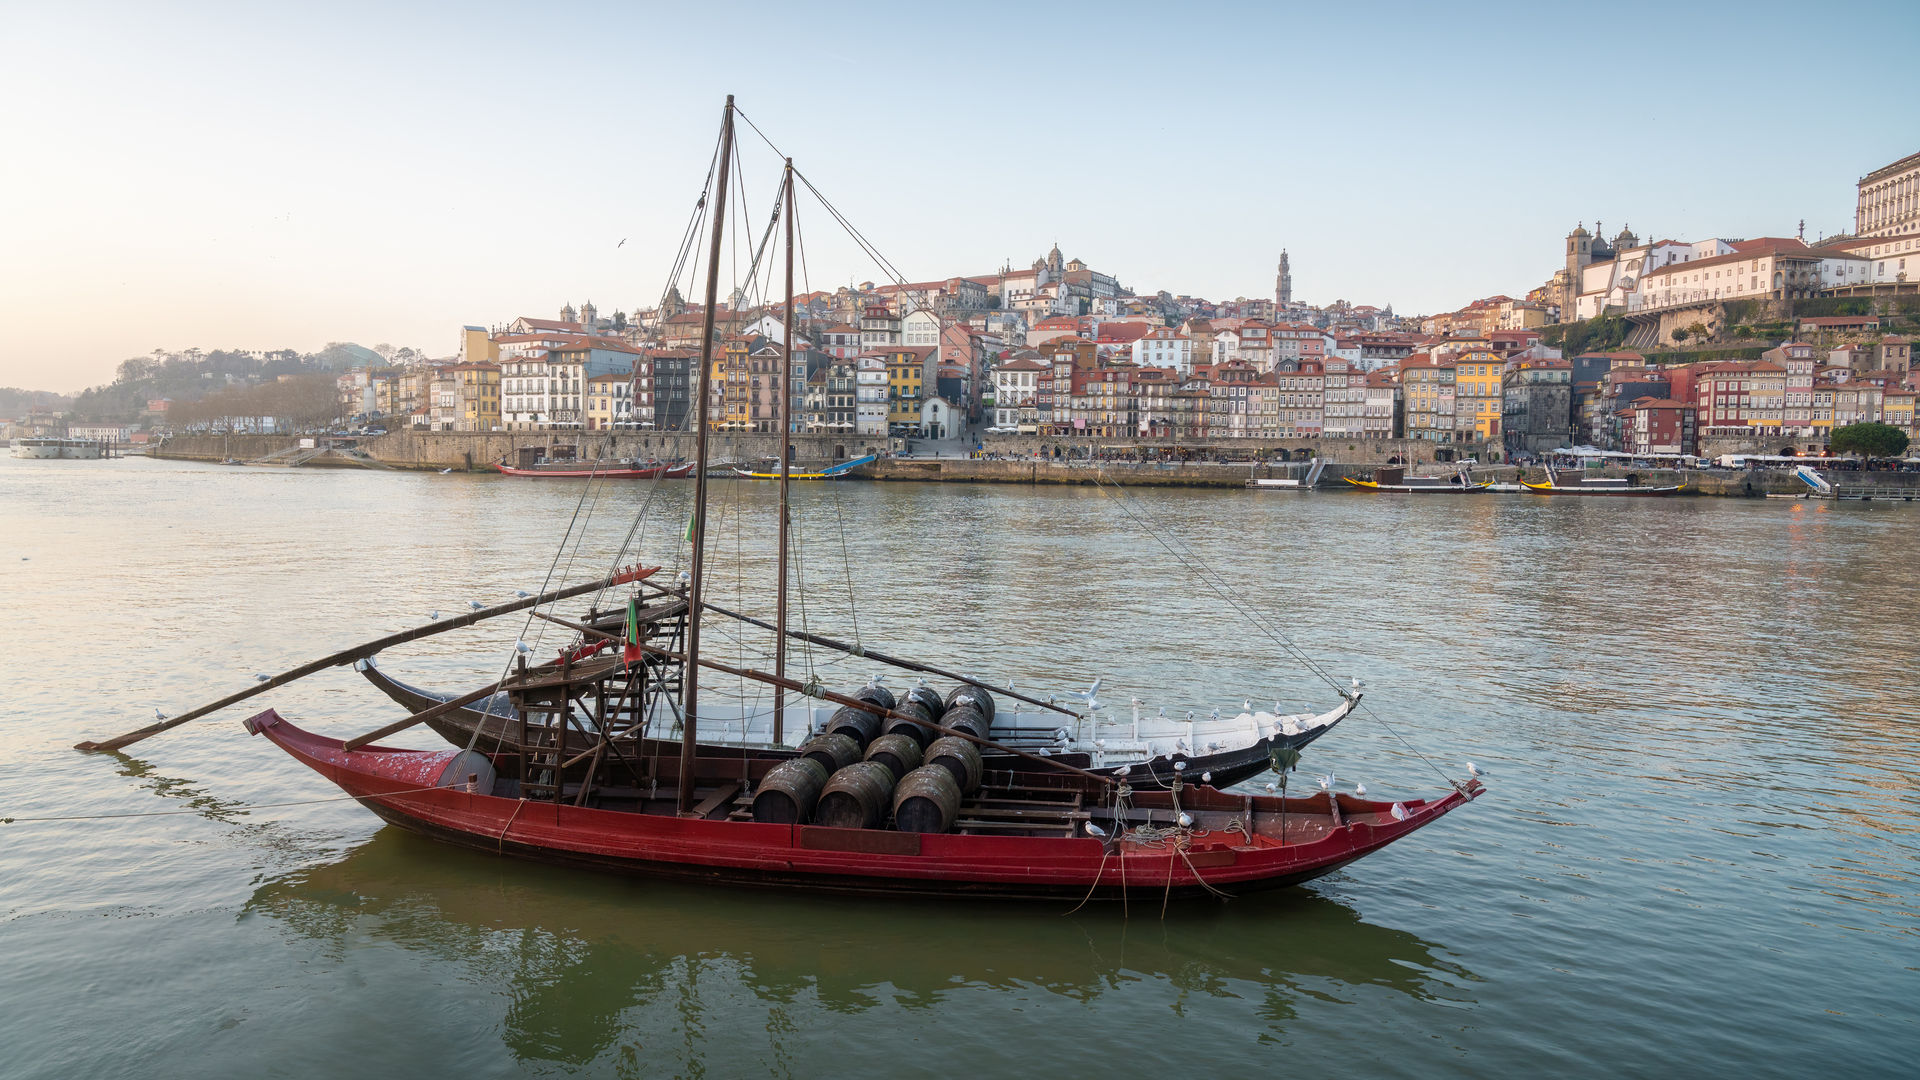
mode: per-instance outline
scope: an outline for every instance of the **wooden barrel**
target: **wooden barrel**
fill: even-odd
[[[752,802],[753,820],[760,822],[790,824],[807,822],[829,777],[828,769],[812,757],[797,757],[780,762],[766,772]]]
[[[922,749],[934,739],[935,733],[930,725],[935,718],[923,702],[910,698],[896,705],[894,711],[914,719],[886,718],[883,727],[883,734],[904,734],[913,738]]]
[[[994,698],[985,690],[971,684],[963,684],[949,692],[945,699],[947,708],[951,710],[965,703],[971,703],[991,723],[995,713]]]
[[[926,749],[925,762],[929,765],[938,765],[949,771],[964,794],[970,794],[980,787],[984,771],[981,756],[976,746],[965,740],[950,735],[937,740]]]
[[[825,729],[826,734],[840,734],[852,738],[862,750],[880,733],[881,724],[878,716],[874,713],[844,705],[830,717]]]
[[[880,735],[871,743],[865,754],[865,760],[882,762],[887,765],[897,779],[920,767],[923,759],[923,752],[919,743],[910,735],[902,733]]]
[[[894,775],[888,766],[878,761],[860,761],[840,769],[829,778],[815,806],[812,824],[846,828],[871,828],[880,825],[886,816],[894,783]]]
[[[897,830],[902,832],[933,833],[948,833],[957,817],[962,796],[959,786],[951,772],[941,765],[927,765],[912,771],[900,780],[893,797],[893,812]]]
[[[868,685],[855,692],[852,696],[856,699],[873,703],[881,710],[889,710],[895,707],[896,701],[894,695],[884,687],[876,685]]]
[[[952,729],[965,731],[979,738],[989,738],[990,721],[981,711],[969,704],[957,704],[948,708],[940,721],[941,725]]]
[[[938,720],[945,708],[945,701],[938,692],[929,687],[922,685],[914,688],[907,693],[903,704],[916,702],[927,708],[930,720]]]
[[[823,734],[808,740],[801,748],[801,756],[817,761],[830,774],[861,759],[862,747],[855,739],[843,734]]]

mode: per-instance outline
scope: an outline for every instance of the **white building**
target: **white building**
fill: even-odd
[[[941,319],[930,310],[915,309],[899,319],[900,331],[900,344],[908,347],[921,346],[937,346],[941,344]]]
[[[1191,373],[1193,363],[1192,340],[1176,328],[1161,326],[1132,343],[1132,360],[1136,365],[1173,368],[1183,378]]]
[[[1859,180],[1855,228],[1856,235],[1867,238],[1888,236],[1920,231],[1920,153],[1915,153],[1874,171]]]
[[[503,350],[501,362],[502,376],[501,398],[502,410],[502,425],[509,430],[526,430],[545,426],[551,415],[550,403],[552,383],[549,367],[549,353],[542,349],[509,355]]]
[[[933,396],[921,401],[919,428],[921,437],[932,439],[956,439],[960,434],[959,414],[944,398]]]
[[[1038,431],[1035,413],[1035,398],[1038,376],[1046,367],[1034,360],[1011,360],[992,368],[995,402],[993,427],[1001,430],[1028,433]]]
[[[888,433],[888,374],[885,360],[877,356],[863,356],[856,359],[855,388],[855,434],[863,436],[885,437]]]
[[[1324,384],[1322,433],[1327,437],[1363,437],[1365,433],[1366,378],[1358,363],[1338,356],[1329,356],[1324,363]]]

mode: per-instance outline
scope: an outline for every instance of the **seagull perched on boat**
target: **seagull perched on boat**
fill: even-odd
[[[524,590],[516,590],[514,594],[517,598],[529,598],[532,594]]]
[[[1116,777],[1125,777],[1131,774],[1131,765],[1121,765],[1115,772]]]
[[[1185,771],[1187,762],[1183,761],[1175,761],[1173,764],[1173,768],[1177,773]]]
[[[532,651],[531,647],[522,639],[516,641],[515,647],[516,651],[523,655],[530,655]]]
[[[1396,802],[1391,807],[1391,815],[1397,820],[1404,821],[1408,819],[1409,815],[1403,804]]]
[[[1276,793],[1278,790],[1277,784],[1270,782],[1264,783],[1264,786],[1266,791],[1270,793]]]
[[[1243,699],[1243,710],[1249,713],[1253,712],[1252,711],[1251,699]]]
[[[1220,711],[1217,707],[1212,709],[1210,715],[1210,719],[1217,721],[1220,719]]]
[[[1176,822],[1179,827],[1183,829],[1190,829],[1194,823],[1194,819],[1186,813],[1182,812],[1177,817]]]
[[[1364,783],[1356,783],[1354,791],[1356,796],[1364,796],[1366,793],[1366,788]]]
[[[1318,785],[1323,790],[1331,790],[1337,780],[1336,776],[1332,774],[1328,774],[1317,778]]]
[[[1211,771],[1204,771],[1201,776],[1202,783],[1211,784]]]
[[[441,612],[436,609],[427,614],[430,621],[437,621],[441,616]]]
[[[1485,773],[1472,762],[1467,760],[1466,767],[1471,775],[1477,777],[1490,774]]]
[[[485,605],[480,602],[470,600],[468,603],[469,608],[474,611],[480,611],[484,609]]]
[[[1108,838],[1108,833],[1090,821],[1082,823],[1087,834],[1093,837],[1103,839]]]
[[[154,710],[154,714],[156,721],[164,721],[169,717],[156,707]]]
[[[253,676],[256,680],[263,683],[271,680],[272,676],[267,674],[255,672]]]

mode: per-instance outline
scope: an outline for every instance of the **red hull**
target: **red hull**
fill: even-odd
[[[495,465],[499,472],[511,476],[534,478],[565,479],[629,479],[682,478],[688,476],[694,467],[690,464],[670,466],[658,465],[639,468],[565,469],[540,468],[524,469],[510,466],[502,462]]]
[[[1293,885],[1324,875],[1429,823],[1479,794],[1475,784],[1436,800],[1405,802],[1406,820],[1393,819],[1391,805],[1338,796],[1339,823],[1326,795],[1287,801],[1289,842],[1284,845],[1258,828],[1249,842],[1239,831],[1197,832],[1183,855],[1167,844],[1146,845],[1129,838],[1111,847],[1094,838],[909,833],[670,816],[539,802],[432,786],[460,750],[416,751],[371,746],[350,752],[338,741],[301,730],[268,709],[245,723],[394,825],[479,850],[617,871],[736,884],[844,892],[1015,898],[1118,896],[1127,888],[1154,894],[1204,895],[1209,887],[1235,893]],[[1198,816],[1241,815],[1248,806],[1277,815],[1281,801],[1187,788],[1181,806]],[[1163,793],[1136,793],[1137,807],[1172,807]]]

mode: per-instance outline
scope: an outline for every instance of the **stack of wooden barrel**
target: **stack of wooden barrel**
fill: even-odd
[[[832,714],[823,732],[802,745],[800,755],[768,770],[751,805],[755,821],[851,828],[892,828],[906,832],[943,833],[953,829],[963,798],[980,789],[984,767],[977,745],[961,737],[938,734],[933,724],[987,739],[995,706],[990,693],[966,684],[944,697],[924,686],[914,688],[900,702],[884,687],[869,685],[852,695],[878,712],[847,705]],[[881,711],[901,714],[882,720]]]

